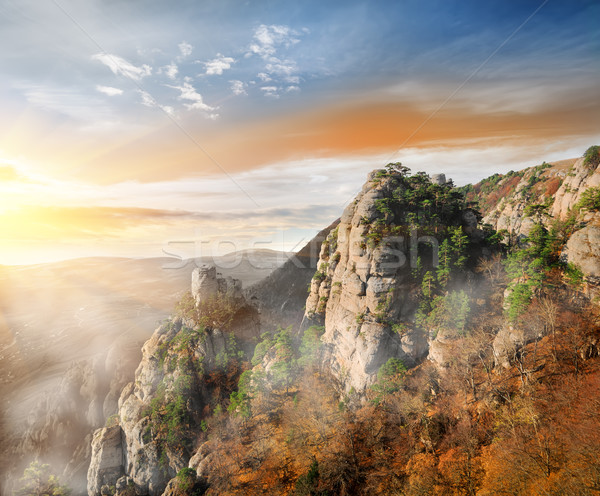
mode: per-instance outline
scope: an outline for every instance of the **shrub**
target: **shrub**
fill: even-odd
[[[600,187],[591,187],[584,191],[581,196],[576,206],[579,210],[584,209],[590,211],[600,211]]]
[[[178,489],[186,493],[190,491],[194,487],[196,480],[197,475],[195,469],[185,467],[187,468],[182,468],[176,476],[178,485]]]
[[[393,357],[380,367],[377,376],[377,382],[372,386],[372,390],[377,394],[373,399],[373,403],[378,404],[388,395],[395,393],[403,387],[404,383],[404,379],[407,369],[401,360]]]
[[[595,145],[588,148],[583,155],[584,159],[584,165],[590,168],[596,168],[600,163],[600,146]]]

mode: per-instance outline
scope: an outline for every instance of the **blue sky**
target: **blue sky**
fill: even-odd
[[[207,238],[231,237],[242,231],[261,239],[283,230],[314,232],[331,221],[361,184],[367,172],[393,159],[433,173],[442,167],[461,183],[477,180],[491,173],[580,154],[599,139],[600,1],[301,1],[198,1],[0,0],[0,101],[0,173],[2,193],[0,220],[8,234],[0,262],[54,259],[93,253],[159,255],[163,242],[200,229]],[[174,229],[172,211],[185,212],[186,228]],[[119,221],[125,214],[137,219],[136,229]],[[205,222],[198,222],[198,212],[211,212]],[[263,220],[246,227],[248,216]],[[131,208],[150,209],[136,217]],[[99,207],[93,219],[89,218],[89,207]],[[51,218],[40,216],[42,210],[56,212]],[[23,245],[37,247],[25,256]],[[218,229],[210,224],[220,214]]]

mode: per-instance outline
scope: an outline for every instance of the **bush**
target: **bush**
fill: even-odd
[[[44,496],[48,495],[59,496],[68,496],[71,492],[69,488],[60,484],[58,477],[50,473],[50,466],[47,464],[42,464],[35,460],[25,469],[23,477],[20,481],[21,486],[14,494],[17,496]]]
[[[392,357],[384,364],[380,368],[377,375],[377,381],[372,387],[372,389],[376,394],[372,401],[376,404],[379,404],[385,397],[398,391],[404,386],[404,377],[407,370],[403,362],[399,359]]]
[[[600,146],[595,145],[588,148],[583,155],[584,159],[584,165],[590,168],[596,168],[600,163]]]
[[[590,211],[600,211],[600,187],[591,187],[584,191],[581,196],[577,204],[576,208],[580,209],[584,209]]]

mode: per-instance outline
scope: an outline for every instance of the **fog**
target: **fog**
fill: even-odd
[[[0,471],[4,493],[8,493],[27,465],[36,458],[51,465],[54,472],[66,478],[74,477],[81,484],[88,465],[80,463],[90,442],[84,438],[93,428],[104,424],[105,418],[116,403],[122,385],[131,380],[141,354],[141,347],[160,322],[171,314],[179,297],[190,288],[191,273],[198,263],[214,262],[220,272],[240,278],[245,287],[263,278],[285,259],[280,253],[265,250],[245,257],[239,264],[233,256],[185,263],[169,258],[136,259],[116,258],[86,258],[50,264],[22,266],[0,266],[0,393],[2,400],[0,414]],[[80,450],[71,461],[74,449]]]

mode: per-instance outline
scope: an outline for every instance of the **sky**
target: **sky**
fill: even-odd
[[[84,256],[179,257],[203,256],[250,248],[297,250],[318,231],[335,220],[360,189],[369,171],[399,160],[414,171],[444,172],[458,184],[473,183],[491,174],[581,155],[588,146],[600,143],[600,2],[596,0],[488,0],[303,1],[29,0],[0,0],[0,264],[31,264]]]

